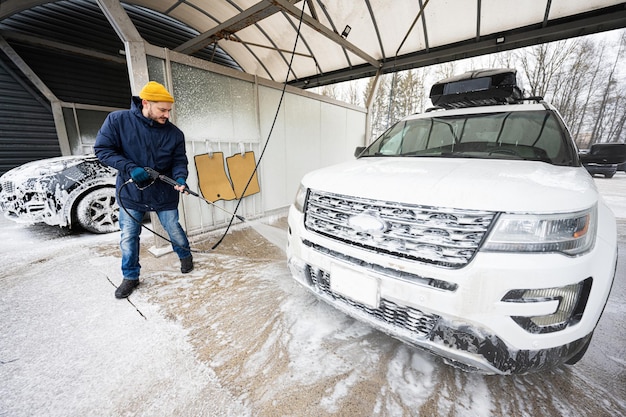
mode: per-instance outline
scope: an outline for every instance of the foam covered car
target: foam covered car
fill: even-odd
[[[93,233],[107,233],[119,230],[118,220],[119,208],[116,202],[115,186],[116,170],[102,165],[94,155],[82,155],[59,157],[33,161],[14,168],[0,177],[0,209],[8,219],[21,223],[31,224],[44,223],[49,225],[72,228],[78,227]]]

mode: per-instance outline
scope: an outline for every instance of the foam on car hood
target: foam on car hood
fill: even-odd
[[[596,203],[599,197],[594,181],[583,167],[556,166],[541,162],[487,159],[437,158],[369,157],[313,171],[302,179],[304,187],[346,195],[380,200],[441,207],[526,213],[543,213],[566,212],[587,209]]]
[[[20,179],[32,178],[44,175],[49,175],[63,170],[95,157],[85,156],[65,156],[32,161],[19,166],[8,171],[3,175],[3,179],[9,179],[13,180]]]

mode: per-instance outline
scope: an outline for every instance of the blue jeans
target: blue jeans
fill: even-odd
[[[120,247],[122,254],[122,274],[125,279],[135,280],[139,279],[140,265],[139,261],[140,241],[139,236],[142,229],[141,223],[146,212],[129,209],[120,209],[119,214],[119,223],[121,231]],[[189,242],[185,233],[179,222],[178,210],[156,211],[160,222],[168,234],[174,251],[178,256],[181,259],[191,256]]]

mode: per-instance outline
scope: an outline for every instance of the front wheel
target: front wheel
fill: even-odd
[[[116,195],[115,188],[111,187],[107,187],[91,191],[84,195],[76,206],[75,216],[76,220],[80,227],[90,232],[100,234],[114,232],[119,230],[118,215],[119,217],[119,208],[116,202]]]

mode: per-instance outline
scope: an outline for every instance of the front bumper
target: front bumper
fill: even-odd
[[[4,193],[0,196],[0,209],[6,218],[13,221],[26,224],[45,223],[51,225],[67,226],[68,222],[61,214],[63,206],[56,196],[46,192],[25,192],[12,195]]]
[[[290,270],[295,279],[321,299],[346,313],[412,345],[424,348],[456,366],[491,374],[519,374],[551,368],[566,362],[588,343],[608,297],[614,274],[616,259],[615,245],[598,238],[594,250],[583,256],[572,258],[557,254],[523,254],[479,253],[468,266],[455,270],[447,270],[423,264],[395,259],[315,235],[303,229],[302,214],[292,208],[289,217],[289,232],[288,257]],[[586,281],[593,282],[580,321],[561,330],[542,334],[530,333],[515,322],[513,317],[525,316],[530,317],[554,313],[555,302],[511,303],[502,300],[510,290],[558,287]],[[334,282],[333,276],[342,276],[340,283]]]

